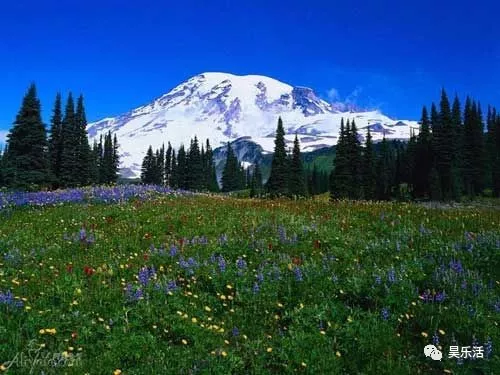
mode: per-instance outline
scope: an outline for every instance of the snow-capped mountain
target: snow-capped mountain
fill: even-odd
[[[265,76],[253,75],[241,76],[225,73],[204,73],[193,77],[150,103],[113,118],[106,118],[88,125],[88,132],[90,141],[109,131],[116,134],[120,145],[121,169],[123,177],[138,177],[143,157],[150,144],[156,149],[169,141],[176,150],[183,143],[187,148],[191,139],[196,135],[200,141],[210,140],[213,149],[236,139],[261,146],[264,153],[273,152],[274,138],[278,117],[282,118],[285,129],[287,143],[292,144],[295,133],[299,135],[302,151],[306,152],[336,144],[339,131],[341,118],[355,120],[361,136],[366,133],[366,129],[370,127],[374,140],[381,140],[384,134],[389,139],[409,139],[411,129],[419,130],[417,122],[394,120],[377,111],[354,111],[338,103],[330,104],[318,97],[311,88],[295,87]]]

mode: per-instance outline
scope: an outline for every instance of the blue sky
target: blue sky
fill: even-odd
[[[417,119],[423,105],[437,99],[442,86],[461,97],[470,94],[487,104],[497,105],[500,92],[500,28],[497,15],[500,9],[494,0],[469,2],[455,0],[406,2],[402,1],[271,1],[207,1],[91,0],[74,2],[17,0],[2,2],[0,17],[0,132],[10,128],[25,90],[31,81],[36,82],[42,102],[44,119],[48,122],[56,92],[85,94],[88,120],[92,121],[122,113],[152,100],[191,76],[206,71],[222,71],[237,74],[263,74],[294,85],[313,87],[321,97],[355,101],[358,105],[379,108],[392,117]]]

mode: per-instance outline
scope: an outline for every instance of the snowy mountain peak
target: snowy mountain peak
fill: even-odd
[[[311,88],[290,85],[266,76],[256,75],[239,75],[217,72],[205,72],[192,77],[150,103],[113,118],[107,118],[88,125],[89,138],[93,139],[109,131],[117,134],[121,153],[121,165],[125,175],[137,177],[140,172],[141,161],[148,146],[159,147],[163,143],[170,142],[175,149],[182,144],[188,145],[190,140],[196,135],[203,140],[208,138],[215,149],[230,140],[246,137],[246,142],[253,142],[261,146],[265,152],[272,152],[274,147],[274,135],[278,117],[283,119],[288,141],[292,141],[295,133],[299,134],[304,152],[336,144],[341,117],[355,119],[362,136],[364,128],[370,126],[375,139],[384,135],[389,138],[409,138],[410,126],[419,127],[415,122],[402,121],[402,125],[377,111],[367,112],[353,112],[353,108],[343,107],[338,103],[331,105],[317,96]]]

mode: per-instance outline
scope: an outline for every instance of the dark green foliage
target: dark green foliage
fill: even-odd
[[[178,188],[183,189],[187,189],[187,159],[186,152],[184,146],[185,145],[181,145],[178,151],[177,158],[177,171],[176,169],[177,177],[177,182]]]
[[[299,197],[303,197],[307,195],[306,185],[304,178],[304,172],[301,159],[300,144],[297,135],[295,137],[290,167],[289,188],[289,192],[291,196],[295,198]]]
[[[78,169],[74,175],[76,184],[82,186],[88,185],[92,182],[91,178],[92,160],[92,156],[86,128],[87,127],[87,123],[83,100],[83,96],[80,96],[77,101],[77,104],[75,116],[75,131],[77,135],[76,158],[78,166]]]
[[[263,183],[261,170],[258,161],[256,164],[255,162],[254,170],[252,176],[250,190],[250,197],[257,197],[261,195],[263,191]]]
[[[227,155],[226,160],[223,171],[222,178],[222,191],[227,192],[237,190],[241,187],[240,169],[238,163],[238,161],[233,151],[230,143],[228,143],[227,150]]]
[[[155,175],[156,159],[153,150],[150,145],[143,160],[141,170],[141,182],[145,184],[153,184],[155,181]]]
[[[8,148],[5,156],[4,173],[4,177],[9,185],[16,188],[27,189],[34,189],[46,186],[50,180],[49,165],[48,145],[45,126],[42,121],[41,114],[41,106],[37,94],[35,84],[32,84],[23,99],[21,107],[17,115],[13,127],[7,137]]]
[[[376,198],[376,193],[377,191],[376,186],[377,182],[376,167],[376,156],[374,152],[371,133],[368,128],[367,134],[363,156],[363,161],[362,168],[363,166],[362,182],[363,198],[368,200],[372,200]]]
[[[169,141],[168,144],[165,157],[165,170],[164,174],[165,178],[165,185],[168,186],[172,186],[172,182],[171,178],[172,174],[172,152],[173,150]]]
[[[65,112],[62,124],[62,142],[60,175],[59,180],[62,186],[67,187],[76,186],[76,172],[78,168],[78,162],[76,153],[78,146],[78,132],[76,127],[75,108],[72,93],[69,93],[65,108]]]
[[[393,191],[395,172],[395,164],[394,155],[391,148],[388,143],[385,137],[384,137],[381,143],[381,147],[380,154],[377,166],[377,198],[380,200],[390,200],[392,191]]]
[[[288,175],[287,155],[286,153],[283,123],[280,117],[279,119],[276,134],[274,152],[271,167],[271,171],[270,176],[266,184],[266,189],[271,197],[285,196],[288,192],[288,183],[287,179]]]
[[[430,130],[430,124],[426,107],[424,106],[422,111],[422,115],[419,134],[417,139],[416,156],[413,181],[414,183],[414,196],[417,198],[424,198],[430,196],[430,171],[432,167],[432,162],[433,158],[432,151],[432,140]]]
[[[50,169],[52,177],[54,180],[54,186],[58,187],[59,183],[61,164],[62,138],[62,104],[61,95],[58,93],[56,96],[51,123],[49,142]]]
[[[193,191],[201,191],[204,187],[205,181],[204,170],[204,166],[202,162],[198,141],[196,135],[191,143],[188,156],[187,167],[187,184],[186,188]]]

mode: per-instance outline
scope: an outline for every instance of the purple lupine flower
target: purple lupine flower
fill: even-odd
[[[171,280],[167,283],[166,288],[166,293],[174,291],[178,288],[175,280]]]
[[[236,337],[239,336],[239,329],[237,327],[233,327],[232,332],[232,336]]]
[[[485,353],[486,358],[491,358],[491,356],[493,352],[493,344],[491,339],[488,335],[486,343],[484,345]]]
[[[260,289],[259,284],[256,282],[255,282],[252,291],[253,289],[253,293],[255,294],[259,293]]]
[[[170,248],[170,249],[169,253],[171,257],[175,257],[176,256],[178,252],[178,248],[174,245],[173,244]]]
[[[443,302],[445,300],[446,296],[446,295],[445,291],[441,292],[438,292],[435,297],[435,301],[438,302]]]
[[[390,313],[388,308],[384,307],[381,311],[381,316],[383,320],[388,320],[390,315]]]
[[[218,259],[218,266],[221,273],[225,272],[226,268],[226,262],[223,256],[219,256]]]
[[[146,286],[148,284],[149,278],[149,271],[147,267],[142,267],[139,271],[138,275],[139,281],[143,286]]]
[[[258,283],[262,283],[264,280],[264,276],[262,272],[259,272],[256,276],[257,281]]]
[[[126,287],[125,294],[126,294],[127,300],[134,302],[137,301],[143,297],[143,293],[142,289],[138,288],[134,290],[134,289],[131,283],[128,283]]]
[[[279,239],[281,243],[285,243],[287,238],[286,237],[286,230],[283,225],[280,225],[278,228]]]
[[[296,281],[303,281],[303,275],[301,269],[299,267],[295,267],[293,272],[294,272],[295,277]]]
[[[219,244],[223,245],[227,244],[228,238],[227,239],[227,234],[223,233],[225,234],[222,234],[219,238]]]
[[[331,278],[333,283],[336,283],[338,281],[338,277],[336,275],[332,275],[332,277]]]
[[[433,336],[432,341],[435,346],[438,346],[440,342],[439,339],[439,337],[436,331]]]
[[[467,281],[464,279],[461,284],[461,288],[464,290],[467,289]]]
[[[191,257],[189,258],[188,258],[187,262],[190,267],[196,267],[197,265],[197,263],[195,259]]]
[[[391,284],[396,282],[396,274],[394,268],[391,268],[391,270],[389,270],[388,275],[388,280],[390,284],[391,282]]]
[[[79,237],[80,241],[84,241],[85,240],[87,235],[86,232],[85,228],[82,228],[79,233]]]
[[[493,304],[493,308],[495,312],[500,313],[500,300],[499,300]]]
[[[396,249],[399,253],[400,249],[400,242],[398,241],[396,241]]]
[[[236,262],[237,268],[241,270],[245,269],[247,267],[247,263],[246,262],[243,258],[239,257],[238,258]]]
[[[454,271],[459,274],[462,274],[464,271],[463,267],[460,260],[454,261],[456,260],[451,260],[449,264],[450,268]]]
[[[380,276],[376,276],[375,279],[375,284],[380,285],[382,281],[382,280]]]

